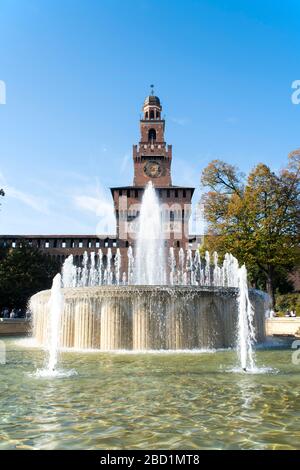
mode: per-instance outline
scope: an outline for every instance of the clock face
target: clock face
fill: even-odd
[[[162,168],[160,164],[158,162],[154,161],[149,161],[144,167],[144,171],[147,176],[152,178],[159,177],[162,173]]]

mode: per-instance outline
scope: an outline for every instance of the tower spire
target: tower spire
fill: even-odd
[[[151,90],[151,94],[153,97],[154,93],[154,85],[152,84],[150,86]]]

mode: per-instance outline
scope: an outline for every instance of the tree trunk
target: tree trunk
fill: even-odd
[[[275,302],[276,304],[275,298],[274,279],[273,280],[274,275],[274,271],[272,266],[269,266],[268,269],[266,285],[266,290],[268,294],[270,297],[271,303],[271,307],[274,308],[275,308]]]

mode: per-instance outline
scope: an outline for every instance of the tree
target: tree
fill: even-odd
[[[229,251],[241,261],[246,263],[252,283],[258,287],[265,288],[275,304],[275,290],[289,270],[296,265],[299,260],[299,178],[300,174],[299,159],[300,152],[295,152],[289,155],[288,165],[277,174],[264,164],[257,165],[250,173],[247,178],[235,167],[219,160],[214,160],[203,170],[201,179],[203,186],[209,189],[204,195],[203,199],[208,226],[208,232],[206,240],[206,247],[210,250],[217,250],[222,254]]]
[[[36,249],[22,243],[21,247],[9,249],[0,260],[0,307],[17,308],[25,308],[30,297],[38,291],[50,288],[54,276],[60,269],[59,264],[46,256]]]

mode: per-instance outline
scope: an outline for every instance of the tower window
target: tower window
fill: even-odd
[[[167,193],[167,198],[171,197],[170,196],[170,190],[168,188]]]
[[[130,190],[127,190],[127,198],[130,198]]]
[[[150,119],[154,119],[154,110],[151,110],[150,113]]]
[[[152,142],[156,140],[156,130],[154,129],[150,129],[148,133],[148,141],[152,141]]]
[[[183,190],[183,198],[186,198],[186,190]]]
[[[160,113],[158,110],[156,113],[156,118],[159,119],[160,119]]]
[[[135,198],[138,198],[138,190],[135,190]]]
[[[178,190],[175,190],[175,198],[178,198]]]
[[[145,119],[148,119],[149,113],[148,115],[148,110],[145,114]]]

